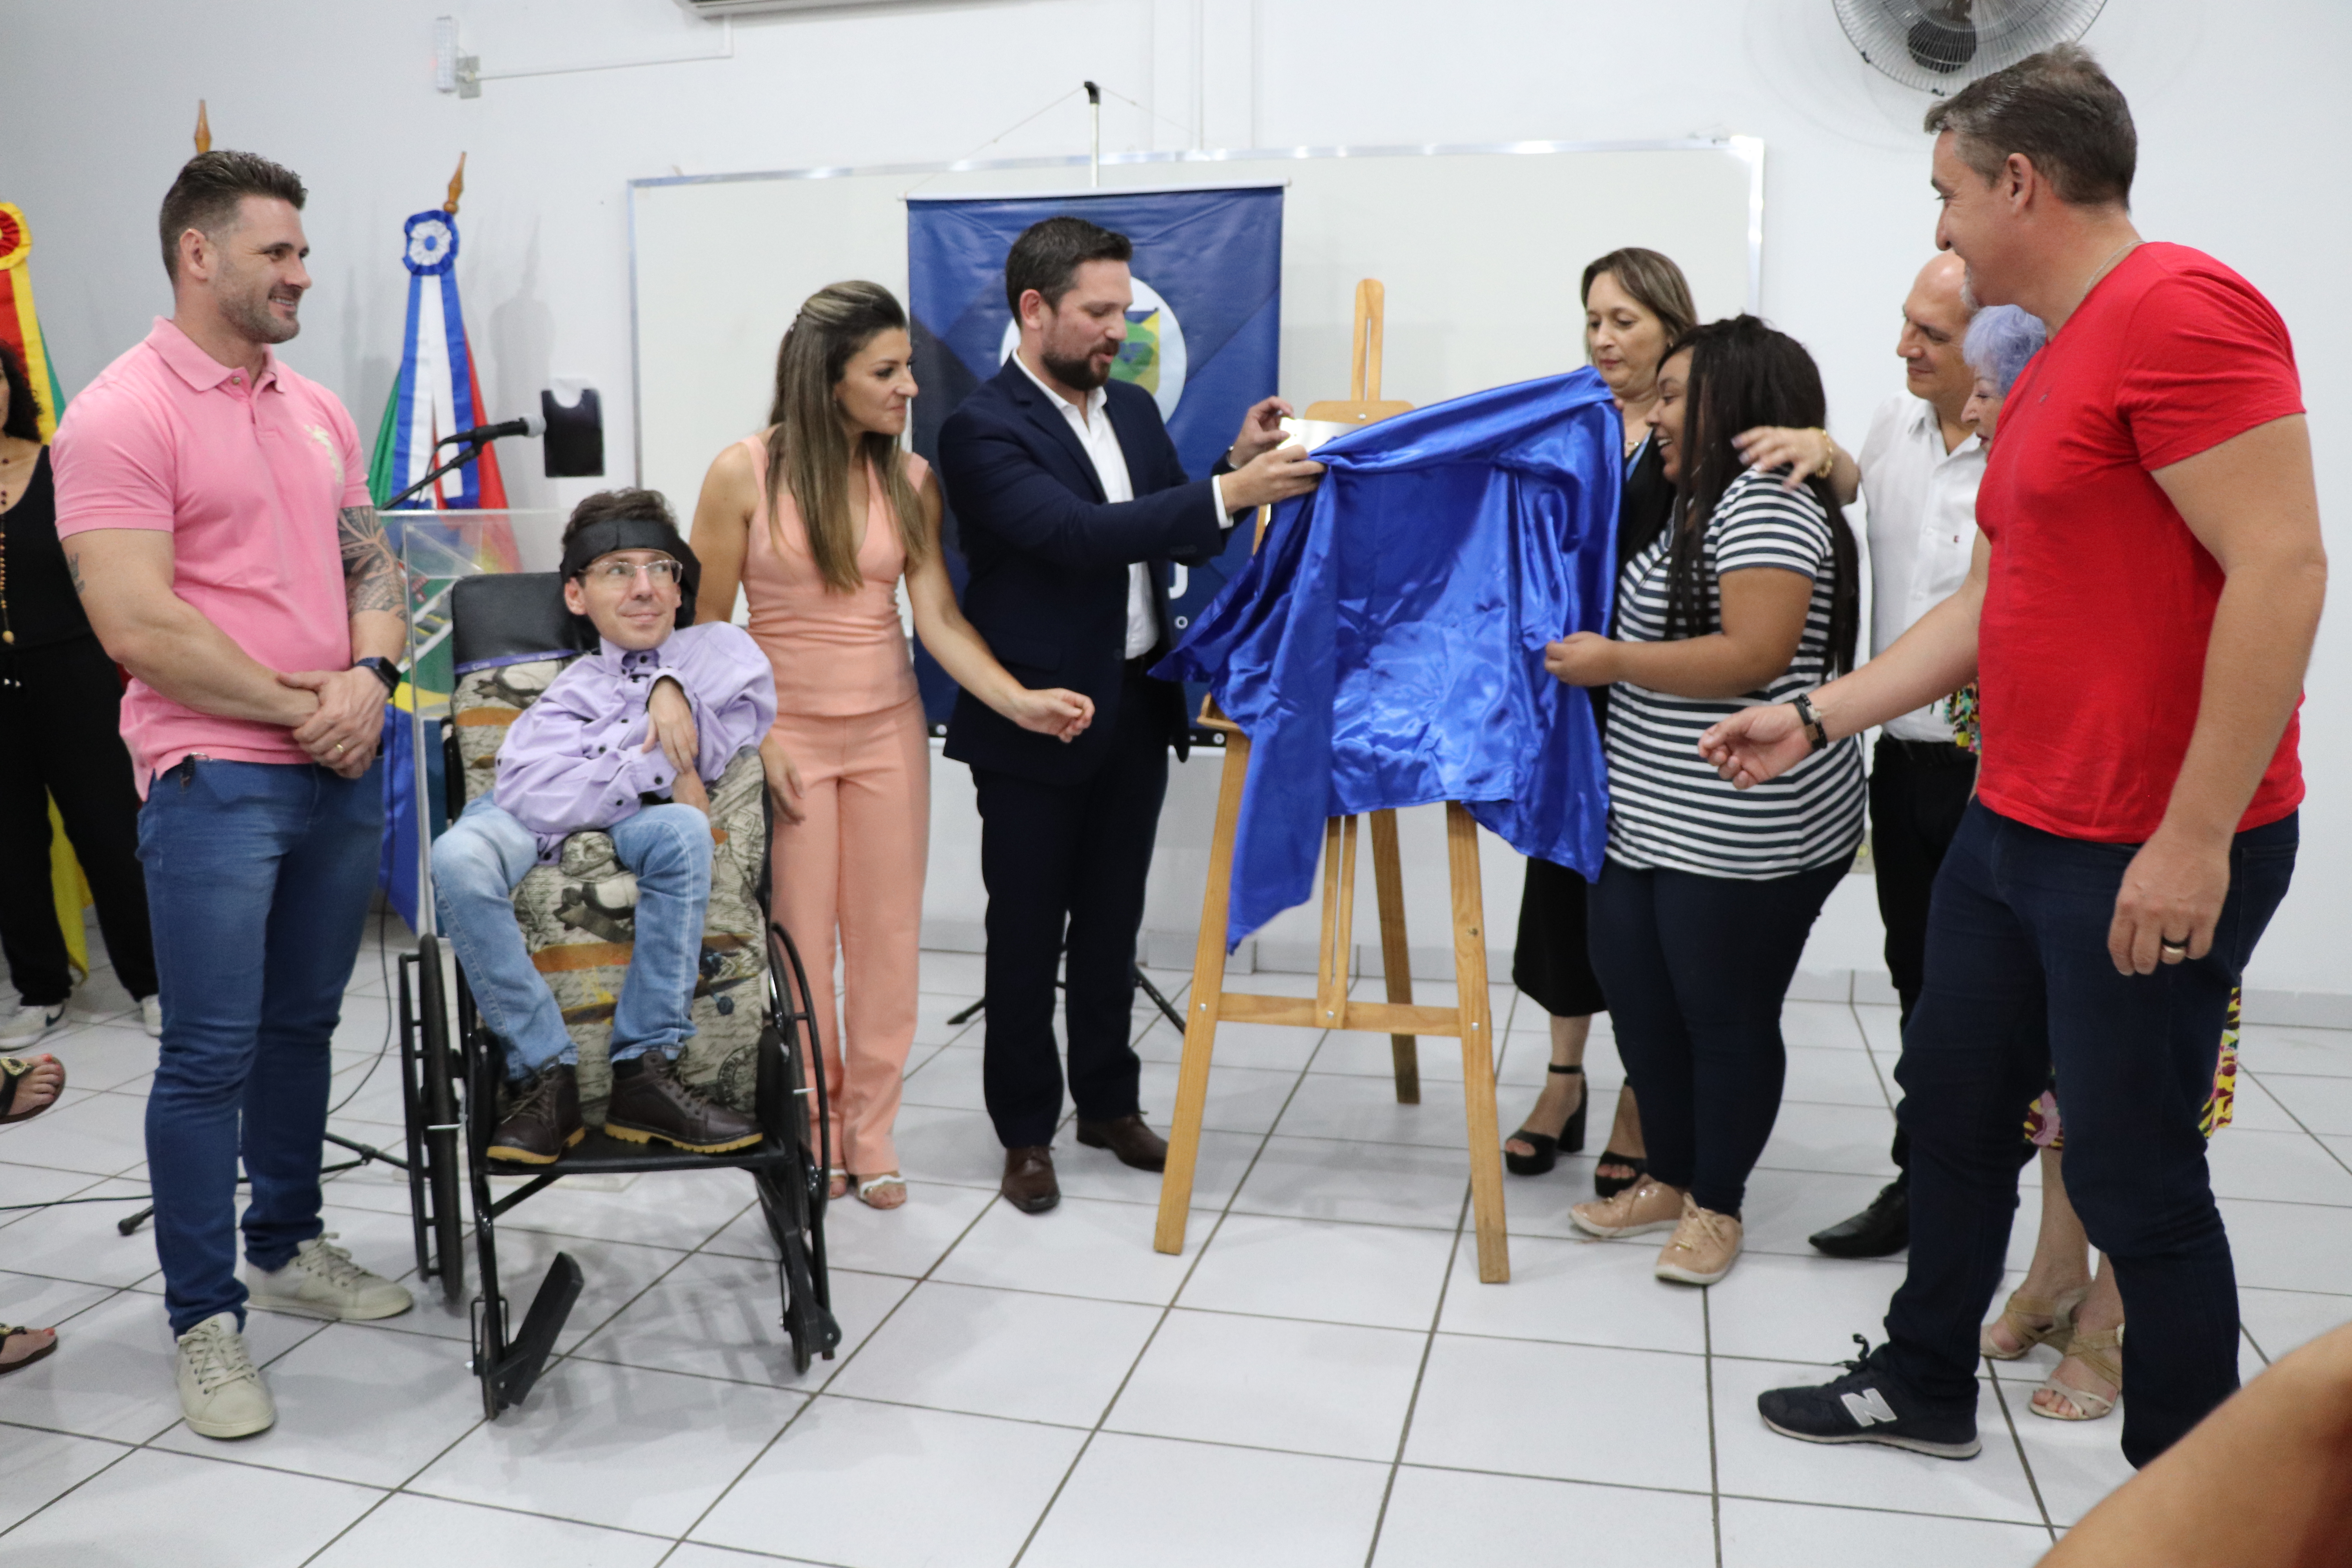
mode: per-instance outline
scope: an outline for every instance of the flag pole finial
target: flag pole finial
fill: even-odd
[[[466,154],[461,152],[459,163],[449,184],[447,196],[442,208],[445,213],[454,216],[457,213],[464,184],[464,173]]]
[[[198,114],[194,134],[194,143],[197,154],[207,153],[212,149],[213,140],[208,121],[205,100],[200,99]]]

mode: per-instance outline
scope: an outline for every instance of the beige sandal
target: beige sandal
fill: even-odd
[[[2085,1421],[2100,1419],[2112,1412],[2122,1393],[2123,1372],[2118,1354],[2123,1340],[2123,1324],[2112,1330],[2074,1333],[2066,1352],[2069,1357],[2081,1360],[2116,1392],[2109,1396],[2059,1382],[2056,1368],[2043,1381],[2040,1388],[2066,1399],[2075,1411],[2070,1415],[2029,1400],[2029,1406],[2034,1415],[2061,1421]]]
[[[907,1184],[901,1173],[891,1172],[858,1181],[856,1189],[857,1197],[868,1206],[885,1211],[904,1206]],[[897,1203],[884,1204],[875,1202],[875,1194],[893,1185],[900,1190],[901,1195]]]
[[[40,1361],[54,1352],[58,1340],[54,1330],[0,1324],[0,1356],[4,1356],[8,1342],[20,1337],[34,1341],[43,1334],[48,1336],[46,1343],[40,1343],[25,1354],[14,1360],[0,1359],[0,1374],[12,1373]]]
[[[2006,1323],[2020,1342],[2016,1350],[2002,1350],[1992,1338],[1993,1323],[1979,1330],[1979,1352],[1988,1358],[2002,1361],[2018,1361],[2039,1344],[2049,1343],[2063,1352],[2072,1331],[2074,1314],[2089,1294],[2088,1286],[2074,1289],[2053,1300],[2031,1297],[2020,1290],[2008,1297],[1999,1323]],[[2033,1321],[2047,1318],[2046,1325]]]
[[[44,1054],[28,1057],[0,1056],[0,1124],[25,1121],[53,1107],[61,1097],[68,1084],[64,1067],[52,1055]],[[56,1082],[47,1100],[26,1109],[17,1109],[16,1103],[18,1093],[32,1094],[31,1079],[46,1066],[56,1069]]]

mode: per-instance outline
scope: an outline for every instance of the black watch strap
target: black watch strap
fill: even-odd
[[[351,668],[366,669],[376,676],[384,684],[388,695],[396,691],[402,679],[397,665],[391,659],[379,656],[371,656],[354,660]]]
[[[1800,693],[1791,700],[1802,727],[1808,735],[1812,752],[1819,752],[1826,749],[1830,742],[1822,721],[1811,703],[1809,693]]]

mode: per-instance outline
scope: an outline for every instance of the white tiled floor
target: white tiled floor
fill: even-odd
[[[993,1200],[1001,1154],[981,1105],[979,1026],[948,1022],[979,990],[977,958],[927,954],[921,1026],[898,1131],[912,1201],[892,1215],[838,1205],[828,1226],[841,1352],[794,1377],[777,1327],[771,1247],[747,1181],[733,1173],[640,1178],[615,1191],[550,1189],[500,1222],[509,1290],[526,1295],[559,1247],[580,1259],[588,1282],[549,1371],[525,1406],[487,1425],[467,1366],[467,1314],[432,1300],[380,1325],[252,1318],[282,1416],[274,1431],[233,1446],[195,1437],[178,1420],[151,1234],[118,1235],[126,1200],[0,1211],[0,1319],[61,1325],[59,1353],[0,1383],[0,1559],[13,1564],[372,1565],[543,1562],[580,1568],[727,1568],[775,1560],[862,1568],[1418,1565],[1543,1561],[1742,1567],[1880,1559],[1928,1565],[2027,1563],[2125,1477],[2114,1421],[2067,1426],[2025,1414],[2047,1356],[1987,1371],[1979,1460],[1954,1465],[1880,1448],[1822,1450],[1773,1437],[1753,1414],[1757,1391],[1816,1376],[1876,1326],[1901,1263],[1832,1263],[1802,1238],[1865,1202],[1886,1177],[1893,1009],[1792,1003],[1788,1100],[1748,1197],[1748,1254],[1723,1285],[1698,1292],[1655,1282],[1650,1245],[1578,1240],[1566,1210],[1590,1189],[1591,1155],[1507,1188],[1513,1282],[1479,1285],[1469,1239],[1458,1054],[1424,1041],[1421,1106],[1394,1103],[1385,1039],[1237,1025],[1222,1031],[1185,1254],[1150,1249],[1158,1181],[1061,1140],[1062,1206],[1027,1217]],[[2215,1144],[2214,1172],[2239,1258],[2247,1373],[2352,1317],[2352,1034],[2249,1027],[2237,1124]],[[103,969],[53,1048],[73,1082],[55,1111],[0,1134],[0,1205],[143,1194],[142,1106],[154,1051]],[[387,1042],[387,961],[370,940],[337,1038],[338,1131],[396,1150],[400,1100]],[[414,1271],[404,1183],[380,1166],[333,1178],[327,1220],[366,1264],[395,1276]],[[1505,1125],[1523,1113],[1546,1057],[1541,1015],[1499,990]],[[1165,1126],[1180,1042],[1154,1013],[1136,1015],[1147,1108]],[[1622,1072],[1602,1023],[1590,1057],[1595,1153]],[[2030,1205],[2011,1260],[2031,1248]]]

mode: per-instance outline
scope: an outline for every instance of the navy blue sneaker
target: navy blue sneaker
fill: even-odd
[[[1940,1410],[1924,1405],[1874,1363],[1879,1361],[1861,1334],[1854,1336],[1863,1350],[1862,1359],[1846,1362],[1847,1374],[1822,1385],[1769,1390],[1758,1397],[1759,1415],[1773,1431],[1799,1440],[1825,1444],[1877,1443],[1943,1458],[1968,1459],[1981,1452],[1973,1408]]]

